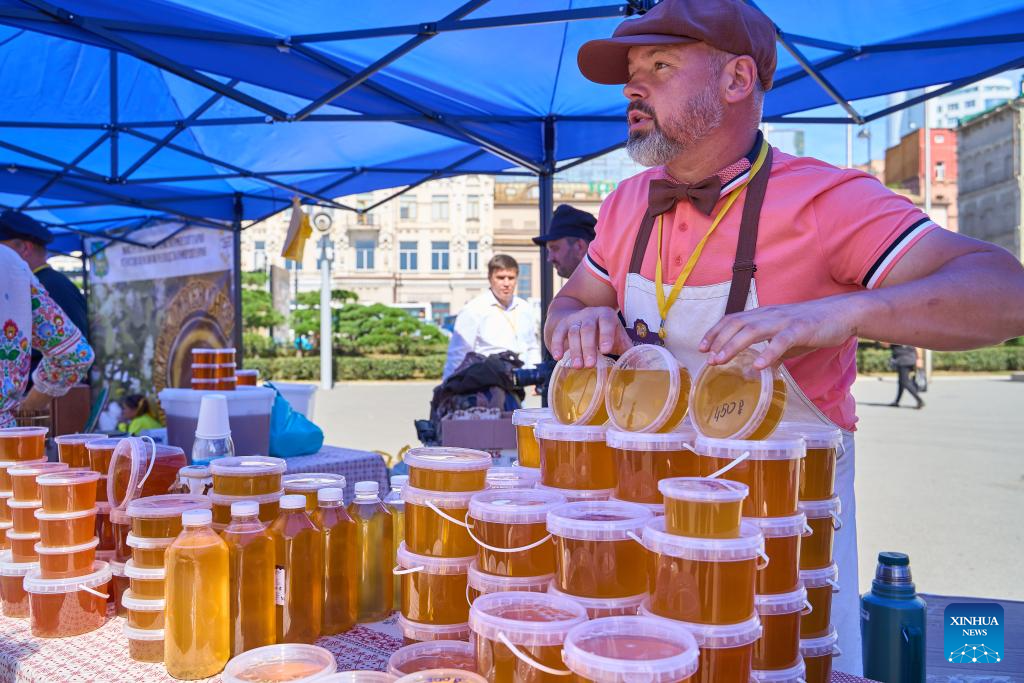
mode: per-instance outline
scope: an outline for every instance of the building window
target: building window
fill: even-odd
[[[356,270],[374,270],[375,244],[375,240],[355,240],[356,260]]]
[[[415,197],[404,196],[400,198],[399,209],[399,219],[405,221],[415,221],[417,217],[417,205]]]
[[[976,106],[976,100],[968,100],[964,102],[964,107],[968,109],[972,108]]]
[[[467,270],[471,271],[475,271],[479,269],[479,241],[468,241],[467,266]]]
[[[517,287],[517,292],[520,297],[528,299],[532,296],[532,264],[519,262],[519,269]]]
[[[945,142],[944,135],[938,134],[934,136],[934,143],[937,144],[942,144]]]
[[[450,267],[449,263],[450,253],[449,241],[431,241],[431,269],[434,271],[448,271]]]
[[[479,220],[480,216],[480,195],[467,195],[467,212],[466,217],[470,220]]]
[[[267,264],[266,253],[266,245],[265,241],[255,241],[254,268],[259,271],[265,270]]]
[[[433,221],[445,221],[449,219],[449,199],[447,195],[433,195],[432,197],[431,216]]]
[[[414,271],[418,270],[418,261],[417,242],[413,241],[401,241],[399,244],[400,270],[405,271]]]
[[[959,110],[959,103],[954,102],[948,104],[948,111],[955,111]]]
[[[941,181],[945,180],[945,166],[943,161],[938,161],[935,165],[935,178],[937,181]]]

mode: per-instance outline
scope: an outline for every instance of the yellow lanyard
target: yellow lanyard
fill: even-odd
[[[667,298],[664,291],[662,256],[662,241],[664,214],[659,215],[658,232],[658,246],[655,281],[657,304],[661,320],[658,335],[663,340],[666,336],[665,326],[670,308],[680,296],[681,291],[697,263],[707,242],[720,223],[746,186],[760,170],[767,155],[768,147],[767,142],[763,142],[757,157],[746,180],[730,192],[724,204],[715,217],[711,225],[694,250],[678,277]]]

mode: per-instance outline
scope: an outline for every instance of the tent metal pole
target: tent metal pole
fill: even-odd
[[[56,129],[101,130],[107,130],[107,124],[97,123],[48,122],[26,121],[18,121],[2,120],[0,123],[0,128],[23,128]]]
[[[545,159],[544,170],[538,174],[538,203],[540,234],[547,235],[550,231],[554,205],[553,187],[555,170],[555,123],[553,117],[547,117],[544,123],[543,133],[544,155]],[[550,353],[543,343],[543,331],[547,321],[547,310],[554,296],[553,285],[553,268],[547,257],[547,248],[542,244],[540,251],[541,319],[542,356],[546,361],[551,358]]]
[[[777,40],[818,85],[841,107],[845,110],[856,123],[864,126],[865,120],[844,97],[842,97],[832,84],[807,60],[803,54],[785,35],[782,31],[777,29]]]
[[[72,167],[65,161],[24,148],[6,141],[0,140],[0,147],[7,149],[55,166],[65,172],[76,171],[84,179],[102,182],[107,180],[104,176],[82,168]],[[18,166],[18,168],[23,168],[28,169],[32,167]]]
[[[846,124],[853,123],[852,119],[848,117],[806,117],[783,115],[777,115],[773,116],[765,116],[761,119],[763,123],[787,123],[810,124]],[[869,120],[866,115],[864,120]]]
[[[119,104],[118,75],[118,55],[116,51],[109,49],[109,70],[108,77],[109,81],[110,115],[110,171],[108,182],[113,182],[118,178],[119,172],[118,120]]]
[[[244,360],[243,335],[242,302],[241,244],[241,227],[243,212],[243,199],[240,193],[235,193],[233,208],[234,218],[232,224],[233,263],[232,282],[234,314],[235,319],[234,332],[234,345],[236,349],[236,354],[240,361]]]
[[[18,211],[25,211],[29,206],[33,202],[40,197],[56,183],[62,178],[65,177],[70,169],[75,168],[110,136],[110,131],[105,132],[62,169],[57,172],[20,205]]]

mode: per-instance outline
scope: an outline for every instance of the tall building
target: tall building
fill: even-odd
[[[963,118],[977,114],[1001,104],[1019,95],[1014,79],[1003,76],[992,76],[965,87],[934,98],[892,114],[887,118],[887,147],[895,146],[906,135],[912,131],[924,127],[924,107],[928,106],[930,126],[934,128],[955,128]],[[889,95],[886,102],[891,106],[908,100],[940,86],[934,86],[927,89],[918,89]]]
[[[886,150],[884,180],[887,186],[910,197],[915,204],[924,209],[924,195],[925,173],[931,173],[931,207],[928,213],[935,222],[953,231],[958,231],[957,182],[958,171],[957,160],[957,131],[950,129],[934,128],[930,130],[931,148],[931,169],[925,169],[925,138],[923,130],[914,130],[905,135],[898,144]]]
[[[960,232],[990,242],[1008,249],[1019,259],[1024,258],[1022,247],[1022,216],[1024,209],[1024,101],[1023,97],[962,122],[958,132]]]

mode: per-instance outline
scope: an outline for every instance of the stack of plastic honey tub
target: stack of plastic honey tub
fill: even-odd
[[[128,503],[125,513],[130,523],[130,531],[124,536],[124,547],[130,550],[131,557],[125,562],[124,573],[129,583],[129,589],[123,593],[121,600],[127,617],[124,633],[128,640],[130,656],[139,661],[163,661],[164,604],[166,571],[164,560],[167,549],[182,530],[182,513],[196,509],[211,509],[212,503],[208,497],[180,494],[168,494],[133,499]],[[124,532],[124,528],[118,528],[117,535]],[[123,557],[125,549],[119,551]]]
[[[323,488],[339,488],[345,490],[347,481],[343,475],[331,473],[295,473],[285,475],[282,479],[283,493],[289,495],[303,495],[306,499],[306,510],[310,515],[316,510],[318,503],[318,491]],[[261,521],[268,521],[263,519],[263,509],[261,503]]]
[[[127,539],[131,531],[131,521],[125,509],[112,509],[109,519],[113,544],[112,558],[109,562],[112,574],[112,595],[118,616],[126,616],[126,611],[122,599],[124,594],[129,588],[129,580],[125,573],[125,565],[131,558],[131,549],[127,544]]]
[[[236,389],[238,384],[236,373],[236,349],[232,348],[217,349],[209,348],[192,348],[191,387],[198,390],[206,390],[229,391]]]
[[[108,493],[107,478],[114,451],[123,438],[105,438],[86,441],[84,445],[89,461],[88,468],[100,475],[96,485],[97,490],[96,501],[101,502],[108,502]]]
[[[405,454],[404,460],[409,469],[409,480],[400,493],[405,504],[406,539],[398,549],[398,566],[395,571],[402,579],[400,626],[407,640],[436,640],[451,639],[451,634],[465,632],[469,607],[467,597],[469,567],[477,557],[477,546],[472,536],[467,519],[471,499],[484,490],[492,459],[488,453],[469,448],[414,448]]]
[[[808,532],[802,539],[800,559],[800,576],[807,593],[810,611],[801,622],[801,648],[805,662],[807,683],[818,683],[829,680],[833,654],[838,652],[836,631],[831,623],[831,607],[833,593],[839,590],[838,570],[833,558],[834,533],[841,528],[841,506],[835,491],[836,465],[842,449],[842,432],[837,428],[823,425],[793,424],[786,423],[782,427],[803,437],[807,447],[807,454],[800,465],[799,508],[807,520]]]
[[[259,517],[262,522],[269,523],[276,519],[280,508],[280,499],[285,493],[283,480],[287,465],[283,459],[265,456],[240,456],[215,459],[208,465],[212,479],[211,500],[213,504],[212,511],[215,530],[223,530],[231,520],[230,510],[232,503],[246,500],[258,503],[260,507]]]
[[[16,541],[21,551],[20,555],[30,561],[31,550],[29,546],[35,541],[30,538],[19,538],[14,528],[11,509],[9,504],[13,497],[12,485],[7,472],[9,468],[31,464],[46,463],[45,446],[46,428],[38,427],[15,427],[0,430],[0,549],[11,548],[12,540]],[[14,539],[10,538],[14,533]]]
[[[66,469],[31,476],[19,477],[18,486],[23,495],[36,497],[41,505],[32,512],[38,525],[38,541],[34,547],[40,565],[26,575],[23,586],[28,596],[32,634],[38,637],[69,637],[95,630],[103,624],[106,615],[111,575],[108,563],[96,560],[96,498],[98,473],[81,469],[70,469]]]

